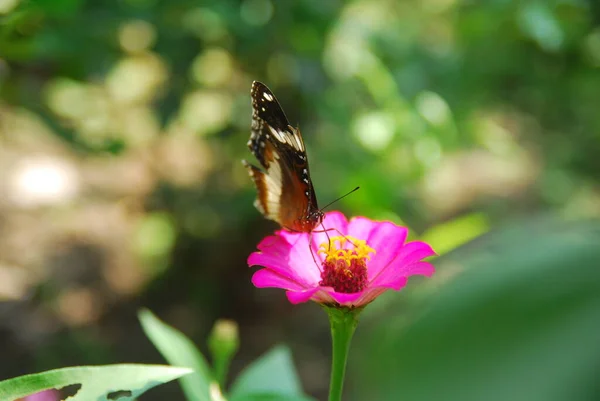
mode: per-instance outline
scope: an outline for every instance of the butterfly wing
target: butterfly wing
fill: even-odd
[[[264,216],[279,223],[282,227],[297,231],[311,231],[320,220],[322,214],[318,208],[316,197],[310,178],[307,156],[300,131],[290,125],[274,94],[262,83],[255,81],[252,86],[251,94],[253,111],[251,135],[248,146],[264,170],[243,161],[257,188],[258,194],[255,205]]]

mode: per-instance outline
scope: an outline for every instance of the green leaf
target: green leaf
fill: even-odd
[[[447,222],[442,223],[430,229],[421,236],[420,240],[427,242],[433,247],[438,255],[442,255],[471,240],[481,235],[490,229],[487,217],[481,213],[473,213],[471,214],[459,217]]]
[[[229,398],[229,401],[314,401],[314,399],[306,396],[290,395],[275,393],[256,393],[254,394],[245,394]]]
[[[251,364],[243,371],[231,387],[231,394],[234,398],[249,394],[268,393],[291,396],[301,396],[302,392],[301,385],[292,360],[291,353],[288,347],[284,346],[276,346]]]
[[[365,327],[368,335],[360,348],[368,349],[366,360],[361,361],[362,372],[359,399],[395,400],[492,401],[580,401],[597,399],[600,392],[596,373],[600,354],[598,343],[600,335],[600,226],[597,221],[577,224],[538,224],[532,221],[521,221],[519,226],[483,237],[444,258],[438,259],[439,274],[447,269],[464,272],[454,277],[428,304],[426,312],[405,330],[394,329],[396,317],[392,315],[374,332]]]
[[[211,376],[210,370],[204,357],[191,341],[182,333],[161,321],[148,310],[142,310],[139,314],[139,318],[141,322],[144,332],[167,361],[174,365],[189,367],[193,369],[194,373],[182,379],[181,384],[188,400],[192,401],[210,401],[210,389],[211,383],[216,384]]]
[[[106,401],[111,399],[107,397],[112,393],[122,394],[118,401],[133,400],[151,388],[191,373],[191,369],[157,365],[127,364],[118,365],[71,367],[22,376],[0,382],[0,400],[12,400],[45,390],[54,388],[58,389],[72,385],[82,385],[78,392],[68,401],[88,401],[93,400]]]

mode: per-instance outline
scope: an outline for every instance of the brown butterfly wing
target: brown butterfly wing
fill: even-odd
[[[258,194],[255,204],[258,209],[266,217],[279,223],[282,227],[295,231],[309,232],[322,220],[322,214],[318,208],[315,192],[311,181],[306,153],[300,131],[290,125],[281,107],[272,92],[262,83],[254,81],[251,92],[253,112],[252,121],[252,131],[248,146],[259,162],[264,171],[243,160],[258,190]]]

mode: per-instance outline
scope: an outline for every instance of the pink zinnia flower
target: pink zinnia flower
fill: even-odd
[[[258,246],[259,251],[252,253],[248,259],[249,266],[258,265],[265,267],[254,273],[251,281],[258,288],[273,287],[285,289],[289,301],[295,304],[312,300],[323,304],[347,307],[361,307],[371,302],[378,296],[389,289],[400,290],[406,285],[408,277],[412,275],[432,276],[435,267],[422,259],[436,254],[428,244],[419,241],[405,242],[409,230],[390,222],[376,222],[363,217],[356,217],[348,221],[341,212],[328,212],[323,222],[325,229],[332,229],[327,232],[300,233],[281,230],[262,240]]]

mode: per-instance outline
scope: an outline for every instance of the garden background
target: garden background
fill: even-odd
[[[321,206],[359,185],[361,189],[333,206],[349,214],[389,220],[410,227],[412,238],[429,241],[441,256],[434,263],[438,270],[433,279],[411,279],[406,290],[381,297],[365,311],[350,358],[346,399],[394,399],[403,391],[408,400],[434,399],[591,400],[600,396],[593,374],[600,366],[600,227],[600,2],[577,0],[553,1],[365,0],[354,1],[186,0],[0,0],[0,379],[64,366],[129,362],[164,363],[160,355],[144,336],[135,313],[144,306],[193,339],[204,351],[207,334],[217,318],[234,319],[239,325],[242,347],[232,366],[233,375],[277,343],[289,344],[306,393],[323,400],[327,394],[330,355],[328,321],[316,304],[291,306],[281,290],[254,289],[246,259],[260,239],[277,228],[252,206],[255,190],[240,160],[253,158],[247,148],[251,115],[249,90],[253,80],[263,81],[275,92],[291,122],[301,128],[309,155],[312,177]],[[175,382],[150,391],[143,400],[184,399]]]

